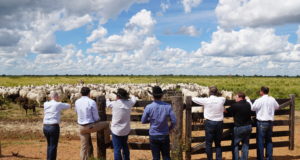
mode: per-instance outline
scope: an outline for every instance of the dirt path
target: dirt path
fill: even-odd
[[[22,123],[18,122],[14,122],[0,121],[0,135],[2,147],[2,154],[5,156],[0,158],[2,160],[21,160],[45,159],[46,155],[46,143],[44,138],[41,132],[42,125],[40,121],[34,122],[26,122]],[[58,160],[78,160],[79,158],[80,142],[77,135],[77,127],[75,122],[62,122],[61,127],[61,138],[59,142],[58,153]],[[274,160],[300,160],[300,112],[297,111],[296,115],[295,139],[295,150],[291,151],[286,147],[280,148],[274,148]],[[151,159],[151,151],[145,151],[131,150],[131,159],[136,160]],[[249,150],[249,156],[250,160],[256,160],[256,150]],[[223,152],[223,160],[231,160],[231,152]],[[113,160],[113,154],[111,149],[107,149],[107,160]],[[205,154],[197,155],[192,157],[194,159],[206,160]],[[280,137],[275,139],[276,141],[281,140],[287,140],[287,137]],[[18,156],[12,156],[12,153],[18,154]],[[279,129],[278,127],[273,130]],[[96,145],[94,142],[94,148]],[[95,142],[95,138],[93,141]]]

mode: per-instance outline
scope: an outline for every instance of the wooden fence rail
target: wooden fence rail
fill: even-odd
[[[181,160],[183,159],[183,151],[185,155],[184,159],[189,160],[191,159],[192,155],[205,153],[205,137],[203,133],[202,136],[192,136],[195,131],[204,133],[204,125],[198,120],[203,120],[203,113],[192,113],[192,107],[199,106],[192,101],[191,97],[186,97],[184,105],[183,100],[183,96],[170,96],[171,101],[165,101],[171,103],[177,119],[177,124],[175,129],[170,135],[172,159]],[[280,106],[280,110],[275,111],[275,116],[288,116],[287,120],[274,120],[274,126],[286,126],[287,130],[273,131],[273,137],[288,137],[289,139],[285,141],[273,142],[273,147],[289,147],[290,151],[294,149],[294,138],[295,112],[295,96],[291,94],[289,99],[276,99]],[[105,141],[107,134],[103,131],[97,132],[97,157],[101,159],[106,159],[106,148],[113,148],[111,141]],[[106,103],[104,97],[97,97],[96,100],[98,107],[101,121],[111,121],[112,115],[106,113]],[[224,122],[223,127],[224,129],[223,140],[228,141],[232,139],[232,129],[234,125],[232,121],[230,122]],[[150,150],[150,145],[148,141],[143,142],[129,142],[129,148],[135,150]],[[149,136],[149,129],[132,129],[129,135],[140,136]],[[138,101],[134,107],[142,111],[147,105],[153,102],[151,101]],[[131,121],[136,122],[141,122],[142,113],[136,113],[131,115]],[[231,145],[222,146],[222,151],[231,151]],[[236,102],[232,100],[226,100],[225,106],[228,106]],[[255,149],[257,144],[251,143],[248,149]],[[256,133],[252,133],[250,137],[252,139],[256,139]],[[232,116],[226,113],[224,117],[228,118]],[[252,116],[255,117],[255,112],[251,112]],[[252,126],[256,127],[254,120]]]
[[[200,119],[204,119],[203,113],[192,113],[191,111],[192,107],[200,106],[192,101],[191,97],[186,97],[186,123],[185,134],[186,132],[185,144],[186,148],[185,149],[186,153],[185,158],[186,160],[190,160],[193,154],[201,154],[205,153],[205,144],[204,127],[204,123],[192,123]],[[275,111],[275,117],[285,115],[289,117],[287,120],[275,120],[273,123],[274,126],[287,126],[287,128],[283,130],[279,131],[273,131],[273,137],[289,137],[289,139],[285,141],[277,141],[273,142],[273,147],[289,147],[290,151],[294,149],[294,140],[295,110],[295,104],[294,106],[295,96],[290,94],[290,98],[286,99],[276,99],[280,106],[280,109]],[[232,140],[232,128],[234,127],[234,123],[232,122],[224,122],[223,127],[224,131],[222,141],[228,141]],[[231,143],[226,146],[222,146],[222,151],[232,151]],[[202,132],[202,136],[197,136],[193,137],[192,134],[193,131]],[[229,106],[236,101],[230,100],[226,100],[225,106]],[[258,146],[254,143],[249,145],[249,149],[254,149]],[[256,133],[252,133],[249,139],[256,139]],[[227,118],[232,116],[230,114],[225,113],[223,117]],[[252,127],[256,127],[256,123],[253,119]],[[250,113],[255,120],[255,112]],[[250,100],[253,102],[256,100]],[[224,135],[225,131],[227,135]]]

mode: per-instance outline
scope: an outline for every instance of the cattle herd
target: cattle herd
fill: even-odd
[[[157,85],[156,83],[150,83],[146,84],[75,84],[73,85],[69,84],[65,84],[49,85],[49,84],[38,86],[28,85],[30,86],[0,87],[0,95],[2,100],[8,100],[17,103],[26,110],[26,115],[28,109],[32,109],[35,114],[35,107],[42,107],[43,104],[48,98],[50,91],[56,91],[60,96],[62,101],[67,102],[73,104],[80,96],[80,89],[84,86],[89,87],[91,90],[90,94],[91,98],[95,98],[98,96],[105,96],[106,99],[114,100],[117,96],[113,93],[116,92],[118,88],[123,88],[127,90],[130,94],[135,96],[142,100],[151,100],[151,94],[148,92],[151,91],[151,87]],[[170,91],[176,91],[181,93],[184,97],[189,96],[199,96],[204,97],[208,96],[209,92],[208,87],[197,85],[199,84],[191,84],[180,83],[176,84],[159,84],[163,90]],[[228,99],[233,99],[233,92],[221,90],[220,94]]]

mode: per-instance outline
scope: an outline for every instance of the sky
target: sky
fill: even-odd
[[[172,74],[197,75],[263,75],[267,76],[278,75],[300,75],[300,0],[294,0],[160,0],[26,0],[0,0],[0,74],[13,75],[33,74],[37,75],[66,74],[108,74],[112,75],[121,74],[146,75]]]

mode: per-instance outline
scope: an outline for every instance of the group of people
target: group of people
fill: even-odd
[[[212,160],[213,155],[212,152],[212,143],[214,142],[216,150],[216,160],[222,160],[221,139],[222,141],[223,126],[224,112],[226,112],[233,115],[234,120],[234,124],[232,142],[232,152],[233,160],[244,160],[248,159],[249,140],[252,131],[252,127],[251,110],[256,112],[257,155],[257,160],[264,160],[264,146],[266,146],[266,156],[267,160],[272,160],[273,150],[272,142],[272,138],[274,115],[276,109],[279,109],[279,105],[276,100],[272,97],[268,95],[269,91],[269,87],[261,87],[260,92],[261,97],[256,100],[253,104],[249,99],[247,100],[245,94],[241,92],[237,93],[235,100],[236,102],[226,109],[224,107],[225,102],[225,98],[216,96],[218,95],[218,89],[213,86],[209,88],[210,96],[207,98],[201,98],[193,97],[192,101],[200,105],[204,105],[205,131],[205,148],[208,160]],[[242,143],[242,153],[239,157],[239,144]]]
[[[256,111],[257,125],[257,156],[258,160],[264,160],[264,149],[265,143],[267,152],[266,156],[268,160],[272,160],[272,131],[274,116],[274,111],[280,107],[274,98],[268,95],[270,89],[266,87],[261,87],[260,94],[262,97],[256,100],[253,105],[249,100],[246,100],[246,95],[241,92],[236,94],[236,103],[227,109],[224,108],[225,98],[216,96],[220,94],[215,86],[209,87],[210,96],[206,98],[193,97],[192,100],[196,103],[204,106],[205,130],[205,139],[207,159],[212,160],[212,143],[215,142],[216,154],[216,160],[222,160],[221,143],[223,128],[224,111],[232,114],[234,118],[234,129],[232,141],[233,151],[233,160],[243,159],[248,159],[249,138],[252,130],[251,111]],[[130,132],[130,119],[131,109],[135,104],[138,99],[134,96],[130,96],[126,90],[119,88],[115,94],[117,98],[114,102],[107,100],[107,107],[112,108],[112,122],[100,121],[96,102],[89,97],[90,91],[89,87],[82,87],[81,92],[82,97],[75,102],[75,110],[77,114],[77,121],[79,128],[79,134],[81,142],[80,160],[87,160],[93,157],[93,151],[91,133],[110,128],[112,137],[112,142],[114,150],[114,160],[130,160],[130,152],[128,146],[128,136]],[[165,160],[170,160],[170,140],[169,135],[176,125],[176,118],[171,105],[162,101],[164,93],[159,86],[154,86],[151,93],[153,97],[153,102],[145,107],[141,121],[143,124],[150,123],[149,136],[150,146],[153,158],[153,160],[159,160],[161,156]],[[59,97],[57,92],[51,92],[50,95],[51,100],[44,103],[44,115],[43,128],[44,134],[47,140],[47,160],[55,160],[57,155],[57,149],[60,129],[59,127],[61,110],[70,108],[69,104],[59,102]],[[242,141],[242,156],[239,158],[239,145]]]
[[[164,160],[170,160],[170,143],[169,134],[176,125],[176,118],[171,106],[171,105],[162,101],[164,93],[159,86],[152,87],[153,102],[145,107],[141,122],[144,124],[150,123],[149,135],[150,137],[150,145],[153,157],[154,160],[159,160],[161,155]],[[138,99],[134,96],[130,96],[126,90],[119,88],[115,94],[117,98],[115,101],[111,101],[107,100],[106,105],[112,109],[112,120],[110,126],[114,151],[114,160],[130,160],[130,152],[128,146],[128,136],[131,130],[130,127],[130,119],[131,109],[135,104]],[[83,160],[87,160],[93,157],[93,148],[92,144],[91,133],[110,128],[109,127],[109,122],[104,121],[100,121],[100,119],[96,102],[89,97],[90,91],[89,87],[82,87],[81,92],[82,97],[75,102],[75,110],[77,114],[77,121],[79,128],[79,134],[81,142],[80,159]],[[47,160],[55,160],[57,155],[57,149],[59,137],[60,127],[59,128],[61,110],[70,108],[70,104],[59,102],[59,97],[57,92],[51,92],[50,95],[51,100],[44,103],[44,118],[43,122],[44,126],[43,128],[44,134],[47,140]],[[169,118],[171,122],[169,126],[168,122]]]

